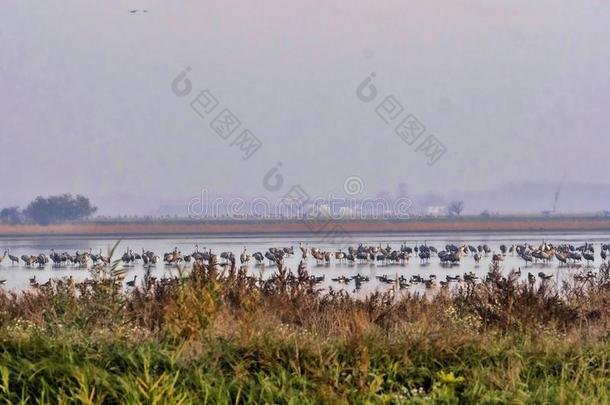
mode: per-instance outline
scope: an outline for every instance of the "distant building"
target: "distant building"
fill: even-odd
[[[442,216],[446,216],[448,213],[447,206],[428,206],[426,209],[426,215],[431,216],[437,217]]]

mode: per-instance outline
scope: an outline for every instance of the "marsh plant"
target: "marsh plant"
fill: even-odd
[[[533,284],[519,281],[517,275],[492,266],[486,282],[458,285],[427,296],[411,293],[377,292],[359,299],[337,290],[320,290],[304,270],[294,272],[280,266],[271,277],[252,276],[243,268],[195,263],[191,271],[156,280],[149,272],[128,292],[120,282],[123,273],[118,267],[80,284],[65,278],[21,292],[0,292],[0,401],[7,403],[373,403],[580,402],[608,403],[610,399],[609,357],[610,277],[606,264],[594,276],[556,286],[550,280]]]

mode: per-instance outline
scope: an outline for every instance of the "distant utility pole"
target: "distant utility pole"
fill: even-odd
[[[557,204],[560,194],[562,185],[563,185],[565,178],[565,173],[559,184],[555,193],[554,198],[553,208],[551,212],[551,213],[555,213]]]

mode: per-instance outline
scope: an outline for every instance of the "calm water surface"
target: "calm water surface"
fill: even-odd
[[[393,277],[402,275],[408,278],[416,274],[426,278],[435,274],[439,280],[472,271],[483,277],[488,271],[491,258],[491,253],[476,266],[471,255],[463,257],[459,265],[448,267],[440,265],[437,257],[433,256],[428,264],[422,264],[417,256],[413,255],[407,264],[339,263],[334,260],[329,264],[319,264],[310,256],[307,262],[309,274],[326,277],[320,287],[340,289],[355,293],[353,280],[347,285],[334,282],[330,279],[343,275],[349,277],[359,274],[369,277],[370,282],[363,284],[357,294],[365,294],[378,289],[392,288],[389,284],[380,283],[375,276],[386,275]],[[286,266],[296,271],[299,262],[302,258],[298,246],[301,241],[311,247],[318,247],[324,251],[337,251],[338,247],[311,237],[292,236],[288,237],[185,237],[172,238],[151,236],[147,238],[121,240],[114,257],[119,258],[127,248],[141,254],[142,249],[149,250],[160,256],[177,248],[185,255],[193,253],[196,244],[202,249],[210,249],[216,254],[231,250],[236,256],[239,264],[239,257],[245,246],[251,254],[258,251],[264,252],[270,247],[287,247],[294,246],[295,254],[285,260]],[[595,245],[595,261],[591,270],[595,271],[602,262],[600,255],[600,243],[610,243],[610,233],[574,233],[482,234],[467,233],[416,235],[353,235],[354,247],[358,244],[390,246],[398,250],[403,242],[412,247],[425,243],[442,251],[447,243],[476,245],[485,244],[498,253],[501,243],[508,246],[525,242],[537,245],[544,241],[556,244],[570,243],[578,246],[587,242]],[[96,254],[101,250],[106,255],[109,249],[118,240],[101,238],[48,238],[0,239],[0,253],[9,250],[14,256],[48,254],[52,251],[73,253],[91,250]],[[0,265],[0,280],[7,280],[2,289],[16,291],[30,288],[29,279],[35,275],[37,282],[43,283],[51,278],[72,277],[79,282],[91,276],[88,269],[70,266],[56,267],[49,264],[43,268],[28,268],[22,263],[14,266],[7,257]],[[503,273],[521,267],[523,279],[529,271],[536,275],[541,271],[554,276],[552,280],[561,280],[585,268],[585,262],[579,267],[561,267],[556,259],[549,264],[530,264],[526,267],[524,261],[518,256],[508,253],[501,264]],[[159,263],[151,268],[156,277],[169,277],[177,274],[177,267]],[[250,273],[268,276],[277,270],[274,265],[256,265],[253,258],[248,266]],[[145,270],[140,262],[130,266],[126,279],[132,279],[135,274],[141,278]],[[418,284],[408,288],[413,291],[423,290],[423,286]]]

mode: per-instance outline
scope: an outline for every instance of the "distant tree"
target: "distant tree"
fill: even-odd
[[[20,210],[18,206],[9,207],[5,208],[0,211],[0,222],[6,223],[15,224],[23,222],[23,215]]]
[[[457,201],[453,200],[455,201],[451,201],[448,207],[448,213],[451,215],[455,215],[459,216],[462,212],[464,208],[464,202],[462,201]]]
[[[97,208],[90,203],[89,199],[83,196],[79,195],[75,197],[70,194],[65,194],[57,196],[53,196],[46,198],[40,196],[30,203],[23,213],[36,224],[47,225],[53,223],[78,220],[89,216],[96,212]]]

